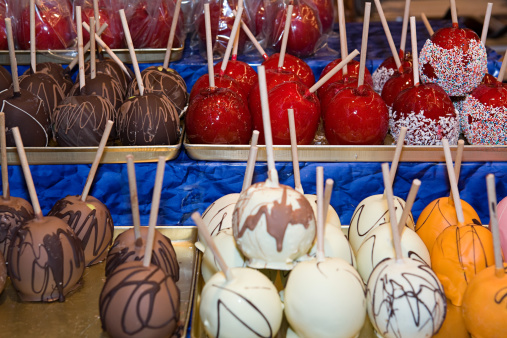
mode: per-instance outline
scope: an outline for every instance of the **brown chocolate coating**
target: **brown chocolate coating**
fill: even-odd
[[[159,93],[167,96],[172,101],[178,112],[179,115],[184,108],[185,108],[188,102],[189,94],[188,95],[186,84],[184,80],[177,71],[169,68],[165,69],[161,67],[150,66],[141,72],[142,79],[144,86],[145,93]],[[127,97],[139,95],[139,87],[136,79],[134,78],[129,86],[127,93]]]
[[[100,262],[106,258],[107,251],[112,242],[114,229],[113,221],[107,207],[100,201],[92,196],[87,196],[86,201],[82,202],[80,196],[66,196],[55,203],[55,204],[48,214],[48,216],[54,216],[63,220],[73,229],[77,237],[81,240],[81,244],[84,252],[86,267]]]
[[[34,212],[30,203],[23,198],[13,197],[12,196],[7,200],[0,197],[0,253],[7,257],[7,250],[12,239],[17,231],[21,226],[23,224],[34,217]]]
[[[113,106],[116,110],[120,107],[124,100],[124,91],[119,82],[110,75],[103,73],[98,73],[94,79],[91,79],[91,75],[86,75],[85,80],[85,85],[81,90],[79,82],[75,84],[69,92],[69,96],[88,95],[95,95],[103,97],[109,101]]]
[[[118,266],[130,261],[141,261],[144,259],[145,249],[149,228],[145,226],[140,227],[142,241],[136,242],[135,236],[133,227],[117,236],[107,256],[105,273],[107,278]],[[179,266],[175,251],[169,238],[156,230],[152,253],[151,264],[159,267],[168,275],[172,277],[175,281],[179,281]]]
[[[103,329],[113,337],[172,337],[179,325],[180,292],[172,278],[164,273],[160,268],[153,265],[144,268],[142,262],[134,261],[122,265],[112,273],[106,281],[101,293],[99,303],[100,317]]]
[[[1,294],[5,287],[7,280],[7,269],[6,262],[4,258],[4,256],[0,251],[0,294]]]
[[[60,146],[70,147],[89,146],[98,146],[106,126],[108,120],[115,120],[115,110],[109,101],[104,98],[93,95],[87,95],[85,96],[70,96],[64,99],[56,108],[52,117],[54,125],[54,133],[56,140]]]
[[[64,93],[64,96],[68,94],[73,84],[70,76],[60,64],[52,62],[45,62],[41,63],[37,63],[36,68],[36,73],[43,73],[48,75],[52,77],[60,87],[62,92]],[[30,68],[22,75],[29,75],[32,73]]]
[[[0,91],[7,89],[12,85],[12,78],[11,74],[5,67],[1,66],[0,66]]]
[[[55,217],[45,217],[41,220],[34,219],[27,222],[18,230],[9,248],[7,257],[8,269],[12,284],[23,301],[38,301],[49,302],[57,300],[64,301],[67,294],[74,289],[81,278],[85,268],[83,251],[79,240],[70,227],[63,221]]]
[[[29,91],[37,96],[44,101],[45,106],[50,114],[53,112],[56,107],[65,96],[61,88],[55,80],[55,79],[47,74],[41,72],[19,77],[19,83],[20,87]]]
[[[50,124],[49,113],[46,108],[44,103],[39,97],[24,89],[20,89],[20,93],[14,93],[12,88],[0,92],[0,111],[5,112],[6,126],[7,147],[15,147],[14,138],[12,132],[12,127],[18,127],[25,147],[43,147],[48,145],[49,140]]]
[[[180,134],[179,116],[177,110],[169,99],[164,96],[152,93],[147,93],[142,96],[136,96],[128,98],[122,105],[118,113],[117,128],[120,139],[124,146],[133,145],[173,145],[178,142]]]
[[[116,79],[120,84],[122,88],[122,93],[125,97],[128,86],[134,77],[133,73],[127,68],[129,72],[128,74],[124,72],[120,66],[112,59],[105,58],[103,59],[98,59],[96,63],[96,73],[104,73],[109,75]],[[90,62],[85,62],[85,74],[90,74],[91,71],[90,66]]]

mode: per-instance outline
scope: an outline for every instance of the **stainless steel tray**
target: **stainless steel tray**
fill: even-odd
[[[9,280],[5,290],[0,296],[0,336],[5,337],[109,337],[107,333],[102,331],[99,315],[99,296],[105,281],[105,261],[90,268],[86,268],[80,288],[68,296],[65,302],[43,303],[36,302],[26,303],[20,301]],[[171,238],[180,266],[180,278],[177,284],[180,290],[180,317],[184,326],[182,332],[185,337],[189,323],[195,287],[195,279],[198,261],[194,244],[197,238],[197,227],[175,226],[159,226],[158,229],[165,235]],[[115,236],[125,230],[130,227],[115,227]]]
[[[69,64],[77,55],[77,50],[72,50],[37,50],[37,63],[46,62],[52,62],[64,64]],[[164,48],[144,48],[142,49],[136,49],[136,56],[139,63],[150,63],[163,62],[166,51]],[[30,50],[16,50],[16,57],[18,65],[30,65]],[[112,49],[119,59],[127,63],[132,63],[128,49]],[[184,46],[177,48],[172,48],[171,57],[171,62],[180,60],[183,55]],[[9,53],[5,49],[0,52],[0,64],[5,65],[10,65]]]

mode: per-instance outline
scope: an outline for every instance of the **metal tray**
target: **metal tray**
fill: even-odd
[[[23,303],[19,299],[9,280],[6,288],[0,296],[0,336],[5,337],[108,337],[110,336],[102,330],[99,315],[99,296],[105,280],[105,261],[86,269],[79,289],[68,296],[65,302],[41,303],[37,302],[29,303]],[[197,238],[197,227],[175,226],[158,226],[158,230],[171,239],[180,264],[180,278],[177,284],[180,290],[180,317],[184,326],[181,332],[186,336],[190,317],[195,286],[195,279],[198,263],[196,251],[194,244]],[[115,227],[115,236],[125,230],[130,227]]]
[[[77,55],[77,50],[37,50],[37,63],[50,62],[65,64],[69,64]],[[136,56],[139,63],[152,63],[163,62],[166,51],[164,48],[144,48],[142,49],[136,49]],[[18,65],[30,65],[30,50],[16,50],[16,57]],[[122,61],[128,63],[132,63],[128,49],[111,49],[118,57]],[[177,48],[172,48],[171,57],[171,62],[177,61],[181,59],[183,55],[184,46]],[[0,64],[5,65],[10,65],[9,52],[3,49],[0,53]]]

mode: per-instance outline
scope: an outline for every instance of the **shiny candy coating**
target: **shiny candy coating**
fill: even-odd
[[[321,98],[327,90],[330,85],[338,81],[342,81],[347,78],[355,78],[357,84],[357,80],[359,73],[359,62],[355,60],[351,60],[347,65],[347,75],[344,77],[342,68],[317,90],[319,98]],[[341,58],[338,58],[328,64],[323,70],[319,78],[321,78],[331,71],[334,67],[338,65],[342,60]],[[373,82],[372,77],[368,69],[365,68],[365,74],[364,83],[373,86]]]
[[[236,60],[229,60],[224,74],[229,76],[238,82],[244,93],[249,93],[252,88],[258,81],[258,76],[254,69],[248,64],[244,62]],[[214,69],[215,74],[219,74],[221,72],[222,62],[218,62],[220,63],[215,64]]]
[[[296,57],[289,54],[285,54],[284,63],[282,69],[293,73],[299,77],[300,81],[308,87],[311,87],[315,82],[315,78],[313,73],[310,67],[302,60]],[[265,60],[262,65],[265,66],[266,71],[269,69],[278,69],[278,64],[280,55],[279,53],[275,53]]]
[[[231,77],[227,75],[223,75],[215,74],[214,78],[215,80],[215,88],[223,88],[231,90],[235,93],[243,100],[244,104],[246,104],[248,99],[248,92],[245,92],[241,85],[237,81]],[[203,90],[205,91],[210,89],[209,84],[209,78],[208,74],[205,74],[196,81],[191,90],[189,99],[191,104],[199,94],[202,94]]]

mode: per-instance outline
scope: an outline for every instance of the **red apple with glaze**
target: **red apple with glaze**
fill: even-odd
[[[248,102],[248,92],[245,92],[240,84],[234,79],[227,75],[220,76],[217,73],[214,77],[215,83],[215,87],[220,88],[225,88],[230,90],[234,92],[242,99],[244,103]],[[209,88],[209,79],[208,74],[205,74],[199,78],[192,87],[189,99],[190,103],[200,94],[203,89]]]
[[[292,18],[289,30],[289,35],[287,43],[287,52],[298,57],[306,57],[312,55],[315,51],[318,42],[322,34],[322,28],[317,9],[309,5],[303,0],[295,0],[293,4]],[[277,13],[274,23],[271,39],[275,48],[280,51],[287,13],[287,7]]]
[[[379,93],[381,93],[385,84],[393,74],[399,70],[396,64],[394,57],[390,56],[382,62],[378,68],[375,71],[372,76],[373,80],[373,88]],[[399,54],[402,67],[404,69],[413,67],[412,56],[410,52],[404,53],[400,50]]]
[[[268,95],[273,144],[282,145],[286,145],[290,144],[290,136],[287,109],[294,109],[295,123],[297,139],[297,144],[310,144],[314,138],[320,119],[320,103],[316,95],[308,92],[308,87],[299,82],[291,81],[277,85],[269,90]],[[253,128],[260,131],[259,142],[264,143],[264,135],[262,117],[262,110],[260,98],[251,98],[249,105],[253,121]]]
[[[323,33],[328,33],[332,28],[334,21],[334,9],[332,0],[309,0],[315,6],[318,11],[319,18],[321,23]]]
[[[378,145],[383,143],[388,131],[389,114],[386,105],[379,95],[369,85],[363,85],[358,88],[346,88],[340,91],[331,101],[324,112],[324,125],[326,137],[330,144],[341,145]]]
[[[311,87],[315,82],[315,78],[313,73],[310,67],[302,60],[294,56],[289,54],[285,54],[282,70],[291,72],[297,76],[304,85]],[[280,55],[279,53],[275,53],[262,63],[266,70],[273,69],[277,70]]]
[[[258,35],[263,32],[264,25],[266,21],[266,7],[264,1],[265,0],[259,0],[258,3],[257,7],[254,11],[254,16],[253,14],[255,25],[255,33]]]
[[[0,50],[7,50],[8,48],[7,38],[5,22],[5,18],[7,18],[6,13],[6,3],[7,2],[4,1],[0,2]]]
[[[189,142],[195,144],[248,144],[252,131],[251,115],[247,107],[241,98],[234,92],[225,88],[207,88],[200,91],[188,108],[186,115],[186,132]]]
[[[327,87],[326,91],[323,92],[320,97],[322,117],[324,115],[323,112],[328,108],[326,108],[335,96],[342,90],[348,88],[358,88],[358,77],[352,77],[346,76],[340,80],[332,83]],[[368,85],[370,84],[365,84]]]
[[[332,76],[329,80],[320,87],[317,92],[320,99],[324,93],[331,84],[335,82],[343,80],[344,76],[343,74],[343,70],[339,70],[336,74]],[[355,60],[351,60],[347,65],[347,77],[351,77],[356,78],[359,76],[359,69],[360,63]],[[324,77],[329,72],[343,60],[338,58],[328,64],[323,70],[321,74],[320,78]],[[365,67],[364,83],[373,86],[373,82],[372,77],[369,71]]]
[[[486,73],[483,78],[481,82],[481,84],[491,85],[495,85],[498,82],[496,78],[492,75],[488,73]]]
[[[109,25],[101,35],[101,38],[109,48],[113,49],[124,48],[124,34],[120,18],[118,15],[110,15],[108,9],[103,7],[99,6],[99,22],[101,27],[105,22]],[[94,17],[94,11],[92,7],[87,7],[82,10],[82,22],[90,23],[89,17]],[[84,44],[88,43],[90,37],[89,33],[85,30],[83,30],[83,42]]]
[[[254,84],[258,83],[258,76],[254,69],[251,66],[244,62],[236,60],[229,60],[224,74],[232,78],[237,81],[241,88],[244,93],[249,93]],[[214,65],[214,70],[215,74],[221,74],[222,61]]]
[[[384,85],[381,96],[384,101],[388,107],[392,106],[397,96],[404,90],[413,86],[413,68],[404,68],[402,72],[396,71],[388,81]]]
[[[45,50],[52,49],[65,49],[73,45],[76,33],[72,18],[72,10],[70,4],[66,1],[55,2],[45,1],[41,5],[35,4],[35,19],[36,45],[37,49]],[[29,6],[25,6],[22,10],[19,17],[19,21],[17,25],[17,40],[20,49],[30,49],[30,13]]]
[[[300,79],[294,74],[284,70],[280,70],[270,69],[265,71],[266,77],[266,87],[268,92],[273,88],[278,85],[286,82],[293,81],[300,82]],[[251,101],[260,102],[260,91],[259,84],[257,81],[252,88],[249,94],[249,102]]]

